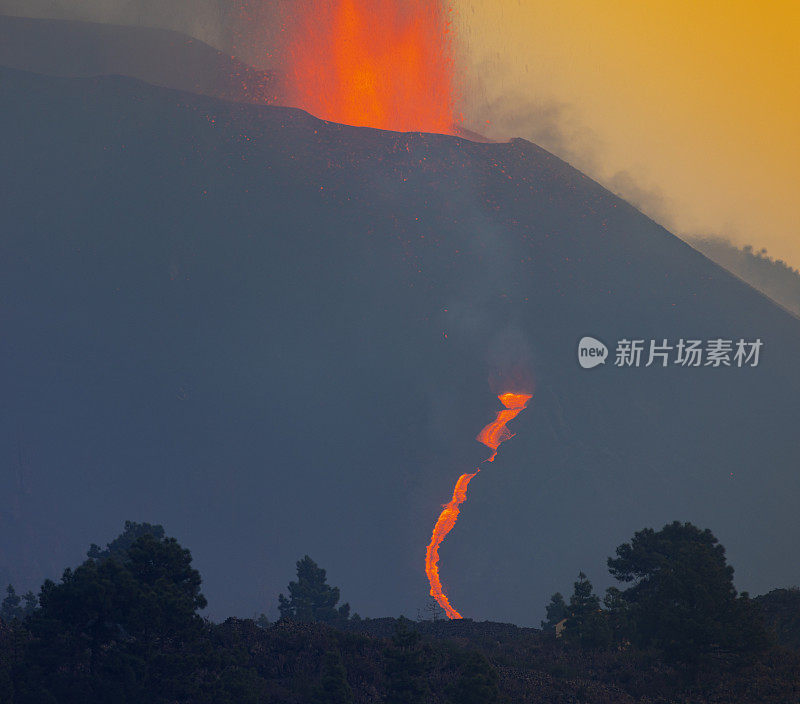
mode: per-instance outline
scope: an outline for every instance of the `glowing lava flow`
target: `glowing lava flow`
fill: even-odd
[[[466,499],[469,482],[481,469],[477,469],[475,473],[461,475],[456,483],[451,501],[445,504],[433,530],[431,541],[427,548],[425,568],[431,589],[430,593],[444,610],[450,619],[462,619],[461,614],[453,608],[443,590],[439,575],[438,565],[439,557],[439,547],[446,536],[454,526],[460,512],[460,506]],[[498,412],[495,420],[483,428],[476,439],[494,451],[484,462],[493,462],[501,443],[513,437],[507,427],[507,423],[514,419],[526,406],[532,395],[507,392],[498,396],[505,409]]]
[[[507,430],[507,423],[514,419],[526,406],[532,396],[524,394],[504,393],[498,397],[506,409],[498,412],[496,420],[487,425],[477,436],[477,440],[494,451],[492,455],[484,461],[493,462],[497,454],[500,444],[514,436]]]
[[[443,8],[440,0],[319,0],[309,3],[298,3],[299,21],[289,43],[288,97],[290,104],[304,109],[320,118],[346,124],[401,131],[452,133],[455,125],[453,51],[447,9]]]
[[[438,567],[439,555],[439,546],[446,536],[454,526],[460,511],[459,507],[466,499],[468,483],[477,473],[469,474],[463,474],[458,479],[450,502],[445,504],[433,530],[431,541],[427,548],[425,568],[431,588],[430,593],[444,610],[450,619],[458,619],[463,617],[450,604],[441,584]]]

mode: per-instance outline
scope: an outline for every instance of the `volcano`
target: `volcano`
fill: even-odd
[[[291,577],[295,559],[310,553],[361,615],[414,614],[429,598],[423,563],[432,526],[457,477],[478,467],[487,452],[474,433],[491,422],[504,384],[524,376],[534,401],[510,426],[510,437],[489,470],[477,474],[440,556],[446,591],[465,617],[536,623],[551,592],[567,589],[580,569],[604,588],[606,557],[636,530],[678,518],[711,528],[727,548],[739,588],[757,592],[800,581],[793,549],[800,539],[796,517],[800,327],[797,319],[561,160],[525,140],[484,145],[449,136],[346,127],[292,109],[231,103],[118,77],[58,78],[4,69],[0,77],[0,142],[4,171],[0,203],[1,404],[0,569],[22,589],[80,559],[89,543],[117,534],[124,519],[160,522],[193,551],[215,616],[266,610]],[[613,346],[618,339],[761,338],[761,361],[756,368],[614,367]],[[587,371],[577,361],[577,342],[588,335],[612,349],[607,363]]]

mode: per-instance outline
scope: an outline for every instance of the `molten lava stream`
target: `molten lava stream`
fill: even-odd
[[[456,483],[451,501],[444,505],[433,530],[431,541],[427,548],[425,569],[431,588],[430,593],[444,610],[450,619],[462,619],[461,614],[453,608],[443,590],[438,570],[439,554],[439,547],[446,536],[454,526],[460,512],[460,505],[466,500],[469,483],[481,469],[477,469],[475,473],[461,475]],[[498,412],[495,420],[483,428],[476,439],[494,451],[484,462],[494,462],[500,444],[513,437],[506,425],[524,410],[533,395],[508,392],[497,396],[506,409]]]

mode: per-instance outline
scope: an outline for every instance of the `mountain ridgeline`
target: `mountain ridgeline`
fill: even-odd
[[[498,457],[475,478],[458,523],[441,548],[441,575],[449,596],[466,617],[538,624],[549,595],[572,582],[577,565],[602,589],[610,582],[601,556],[640,527],[676,518],[713,527],[736,567],[736,587],[756,593],[800,581],[797,562],[785,556],[800,540],[795,501],[800,485],[797,419],[800,323],[788,313],[561,160],[530,143],[481,144],[442,135],[392,133],[326,123],[298,110],[237,104],[160,88],[124,77],[58,78],[5,69],[0,72],[0,144],[6,176],[0,198],[0,310],[3,332],[0,516],[0,570],[24,592],[71,563],[102,527],[112,531],[120,515],[159,516],[193,547],[214,615],[251,614],[256,604],[285,587],[279,576],[304,552],[335,568],[332,579],[365,616],[416,611],[428,599],[423,560],[434,522],[459,475],[475,468],[486,456],[474,436],[495,415],[498,393],[520,385],[534,396]],[[644,366],[615,367],[615,346],[620,339],[665,340],[761,339],[759,366]],[[611,349],[607,363],[586,371],[577,364],[577,342],[589,334]]]
[[[689,243],[707,256],[761,291],[796,315],[800,317],[800,272],[782,260],[771,258],[766,249],[756,250],[750,244],[740,248],[724,238],[707,236],[688,238]]]

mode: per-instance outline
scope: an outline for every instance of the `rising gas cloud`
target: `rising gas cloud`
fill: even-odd
[[[444,610],[450,619],[459,619],[463,616],[451,605],[445,593],[440,579],[438,566],[439,558],[439,547],[444,539],[454,526],[460,512],[460,505],[466,500],[468,484],[480,471],[479,467],[474,473],[461,475],[456,483],[452,499],[443,508],[436,523],[426,552],[425,569],[430,585],[430,594]],[[493,462],[497,455],[499,446],[513,436],[506,425],[524,410],[533,395],[522,393],[507,392],[497,396],[505,408],[497,413],[496,418],[482,429],[476,439],[491,449],[493,454],[483,462]]]

